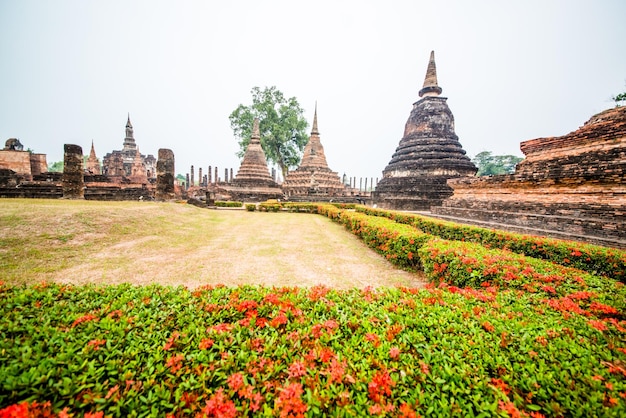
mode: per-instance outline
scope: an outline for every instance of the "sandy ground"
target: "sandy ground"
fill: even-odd
[[[425,285],[423,276],[398,269],[341,226],[320,215],[289,213],[265,213],[228,210],[207,210],[179,204],[157,204],[157,210],[145,203],[138,207],[119,206],[109,217],[86,203],[90,210],[80,213],[80,218],[90,219],[91,228],[64,226],[72,238],[60,245],[84,246],[79,255],[60,268],[38,274],[37,279],[79,284],[90,283],[120,283],[182,285],[192,288],[205,284],[287,286],[311,286],[320,284],[340,289],[399,285],[417,287]],[[99,222],[120,226],[129,223],[131,230],[114,237],[99,230]],[[153,222],[125,221],[149,215]],[[59,229],[58,220],[50,229]],[[54,231],[44,232],[49,235]]]

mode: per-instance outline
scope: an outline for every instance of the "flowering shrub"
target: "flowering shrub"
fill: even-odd
[[[370,215],[385,217],[400,223],[412,225],[425,232],[445,239],[479,243],[487,247],[508,249],[514,252],[598,274],[608,276],[626,283],[626,251],[608,248],[595,245],[515,233],[459,224],[415,214],[357,206],[356,210]]]
[[[579,304],[581,312],[569,309],[564,297],[519,289],[498,288],[462,289],[458,287],[332,290],[327,288],[207,287],[194,290],[156,286],[73,286],[46,283],[25,287],[0,285],[0,417],[39,411],[37,416],[222,416],[456,416],[624,416],[626,412],[626,347],[624,311],[599,301],[610,299],[603,288],[586,289],[598,295],[589,303],[583,291],[569,293],[569,300]]]
[[[319,205],[318,212],[342,224],[353,233],[362,239],[365,243],[394,264],[407,269],[415,271],[421,270],[420,261],[417,255],[419,248],[433,237],[407,225],[400,224],[385,218],[370,216],[357,212],[339,209],[328,205]]]
[[[572,298],[590,306],[595,313],[618,314],[626,311],[626,286],[622,283],[582,271],[500,249],[487,249],[478,244],[434,239],[425,244],[418,253],[425,271],[430,281],[460,287],[514,289],[539,295],[545,298]],[[603,305],[607,302],[615,307]],[[577,301],[575,310],[580,307]]]

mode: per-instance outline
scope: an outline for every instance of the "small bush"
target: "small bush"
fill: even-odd
[[[266,212],[277,212],[281,210],[282,208],[282,204],[278,201],[274,199],[271,199],[266,201],[259,204],[258,207],[259,211]]]
[[[250,212],[254,212],[256,209],[256,204],[245,204],[245,206],[246,210]]]
[[[239,208],[243,206],[243,202],[237,201],[215,201],[215,206],[218,207],[235,207]]]

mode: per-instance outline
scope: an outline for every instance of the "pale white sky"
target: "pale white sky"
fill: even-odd
[[[296,96],[311,123],[316,100],[321,138],[330,168],[342,175],[380,178],[403,134],[404,126],[423,82],[430,51],[435,50],[439,84],[455,117],[457,135],[470,157],[484,150],[521,156],[518,143],[539,137],[561,135],[576,129],[596,113],[613,106],[611,96],[626,90],[626,2],[622,0],[426,1],[416,0],[216,1],[54,0],[0,0],[0,141],[14,136],[34,151],[48,154],[48,162],[63,160],[63,143],[79,144],[87,154],[93,139],[98,157],[122,147],[127,112],[134,126],[136,142],[142,153],[156,155],[159,148],[171,148],[175,154],[177,173],[188,173],[190,165],[208,167],[239,169],[236,144],[227,117],[240,103],[251,104],[250,88],[274,85],[287,96]]]

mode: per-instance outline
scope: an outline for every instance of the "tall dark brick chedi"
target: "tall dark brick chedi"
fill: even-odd
[[[453,115],[446,102],[447,98],[440,96],[442,88],[438,85],[434,55],[432,50],[423,86],[419,93],[421,99],[415,102],[405,126],[404,134],[389,163],[383,172],[383,177],[377,186],[373,196],[374,203],[380,208],[403,210],[429,210],[431,206],[438,206],[445,199],[453,195],[453,189],[446,184],[448,179],[475,175],[477,169],[466,154],[455,132]]]

